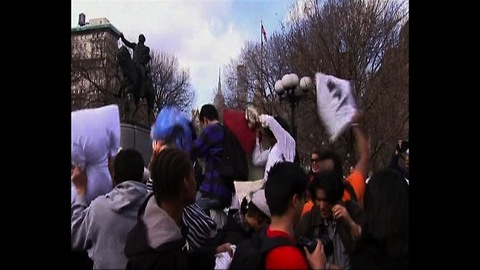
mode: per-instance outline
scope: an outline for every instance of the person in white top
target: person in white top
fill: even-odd
[[[271,147],[266,163],[265,168],[263,181],[267,182],[268,172],[273,165],[278,162],[285,161],[294,162],[296,155],[296,143],[294,139],[289,132],[289,127],[285,120],[279,116],[273,117],[267,114],[263,114],[259,116],[259,121],[263,130],[264,139],[268,140]]]
[[[266,181],[270,168],[276,163],[282,161],[288,161],[293,162],[296,158],[296,146],[295,141],[289,132],[289,127],[286,121],[280,117],[273,117],[269,115],[263,114],[250,120],[249,127],[257,129],[257,135],[256,144],[252,156],[252,163],[257,166],[265,166],[263,177],[257,180],[245,181],[234,181],[236,193],[235,194],[236,200],[232,200],[232,209],[239,208],[244,198],[246,198],[248,203],[250,197],[248,195],[262,188]],[[263,136],[262,138],[269,147],[265,149],[259,139],[260,132]]]
[[[263,142],[261,142],[259,136],[260,136],[260,132],[257,128],[256,134],[257,132],[255,147],[252,153],[252,161],[253,165],[258,166],[265,166],[267,162],[268,156],[270,152],[271,149],[270,144],[266,149],[263,145]]]
[[[260,173],[265,167],[271,148],[269,144],[268,147],[265,147],[264,141],[260,139],[261,135],[260,126],[260,122],[252,124],[251,129],[256,127],[256,143],[254,149],[252,153],[252,164],[258,167],[259,170],[257,176],[259,177],[249,180],[251,181],[234,181],[235,189],[236,191],[234,196],[235,200],[232,201],[231,209],[240,209],[243,200],[246,199],[247,202],[249,202],[251,195],[256,191],[264,187],[264,183],[263,174]],[[258,117],[256,120],[258,121]]]

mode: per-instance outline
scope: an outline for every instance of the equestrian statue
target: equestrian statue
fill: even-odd
[[[145,45],[145,35],[139,34],[138,43],[128,42],[121,32],[120,37],[124,45],[122,45],[117,54],[117,58],[118,64],[121,70],[121,82],[117,97],[122,97],[124,102],[125,112],[123,119],[125,120],[129,111],[130,111],[129,102],[132,96],[135,106],[134,110],[129,119],[132,120],[139,108],[140,100],[145,98],[147,102],[148,124],[150,126],[150,118],[153,112],[154,100],[154,91],[152,79],[150,73],[150,67],[149,63],[151,59],[149,47]],[[131,57],[127,47],[133,49],[133,60]]]

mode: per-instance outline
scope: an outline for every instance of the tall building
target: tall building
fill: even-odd
[[[225,101],[223,93],[221,86],[221,79],[220,68],[219,70],[218,85],[216,91],[216,93],[214,99],[214,103],[220,115],[221,114],[225,108]],[[220,120],[222,120],[221,118]]]
[[[107,104],[116,103],[112,94],[118,89],[119,83],[116,74],[117,70],[116,55],[118,51],[118,41],[121,32],[105,18],[98,18],[90,19],[87,23],[85,14],[81,13],[79,17],[78,25],[71,28],[71,49],[72,53],[71,66],[71,80],[72,110],[102,106]]]

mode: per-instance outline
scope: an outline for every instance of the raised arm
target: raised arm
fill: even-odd
[[[259,116],[260,123],[261,121],[262,126],[267,127],[271,130],[283,154],[286,161],[293,162],[295,157],[296,142],[290,134],[276,121],[274,117],[269,115],[263,114]]]
[[[267,161],[270,150],[271,149],[262,149],[261,145],[259,141],[259,139],[257,136],[255,147],[252,154],[252,163],[256,166],[265,166]]]
[[[89,247],[86,245],[89,243],[90,235],[91,230],[90,229],[92,219],[90,213],[88,205],[86,199],[86,185],[87,181],[86,177],[86,173],[80,169],[77,165],[74,169],[74,172],[72,176],[72,180],[77,190],[77,195],[74,204],[70,207],[72,207],[71,226],[71,244],[73,250],[83,250]]]
[[[365,179],[368,175],[369,167],[369,157],[370,153],[369,149],[368,142],[360,127],[361,120],[361,116],[359,116],[356,121],[353,122],[352,126],[352,130],[355,140],[356,147],[357,151],[358,161],[355,166],[355,170],[359,171]]]
[[[123,43],[128,47],[132,49],[135,49],[136,45],[136,43],[128,42],[130,41],[126,40],[123,34],[124,33],[120,34],[120,37]]]

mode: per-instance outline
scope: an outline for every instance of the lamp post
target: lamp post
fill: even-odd
[[[292,137],[296,140],[295,113],[295,109],[298,105],[300,100],[306,97],[308,90],[312,88],[313,84],[311,78],[306,76],[299,80],[298,76],[294,73],[283,75],[282,80],[278,80],[275,84],[275,90],[279,96],[281,102],[285,101],[289,103],[291,110],[291,119]],[[295,91],[299,89],[302,91]]]

